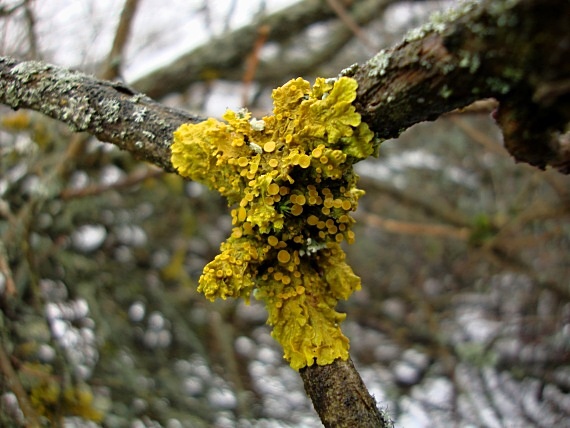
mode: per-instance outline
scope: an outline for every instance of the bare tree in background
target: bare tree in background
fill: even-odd
[[[6,39],[13,25],[21,44],[5,46],[0,63],[0,102],[16,111],[2,110],[0,201],[0,283],[2,287],[0,370],[3,378],[1,422],[7,426],[89,426],[273,426],[260,423],[314,424],[302,399],[295,395],[298,381],[268,337],[263,310],[228,302],[211,305],[195,292],[195,279],[229,228],[224,201],[171,174],[170,147],[173,132],[181,123],[202,121],[203,114],[191,114],[180,107],[204,108],[218,85],[231,83],[251,110],[262,110],[266,91],[292,77],[342,73],[358,80],[357,109],[379,139],[397,138],[381,145],[382,158],[359,166],[368,195],[358,214],[362,239],[350,251],[355,271],[362,275],[365,290],[346,305],[353,357],[373,395],[369,394],[351,360],[301,369],[303,383],[324,426],[391,426],[390,417],[444,425],[560,426],[569,416],[570,367],[569,200],[570,145],[567,132],[570,114],[568,2],[528,0],[466,3],[410,32],[391,48],[375,46],[396,0],[302,1],[269,15],[261,10],[249,24],[232,30],[231,6],[221,33],[167,65],[126,84],[121,82],[129,35],[144,4],[127,0],[120,15],[110,52],[86,68],[99,78],[32,59],[51,59],[42,53],[38,4],[27,0],[0,7]],[[493,115],[502,130],[504,149],[499,143],[489,115]],[[177,108],[158,103],[176,93]],[[212,12],[205,1],[199,12],[208,20]],[[94,141],[111,142],[123,152]],[[435,124],[411,125],[440,118]]]

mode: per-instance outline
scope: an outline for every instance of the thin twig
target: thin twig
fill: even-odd
[[[13,297],[17,293],[11,270],[7,261],[7,257],[6,250],[4,244],[0,240],[0,273],[2,273],[4,277],[5,285],[5,291],[4,295],[8,297]]]
[[[476,128],[459,116],[451,115],[450,114],[449,119],[464,132],[467,136],[490,152],[504,156],[509,156],[507,150],[503,146],[498,143],[496,139]]]
[[[249,91],[257,70],[259,63],[261,49],[262,49],[266,42],[271,28],[267,25],[261,25],[258,30],[258,36],[253,47],[252,51],[249,55],[246,61],[246,69],[243,78],[242,105],[246,107],[249,103]]]
[[[208,318],[208,322],[213,339],[216,341],[220,351],[220,358],[225,370],[224,371],[228,379],[230,379],[236,391],[237,400],[238,404],[237,409],[239,413],[239,417],[251,419],[252,415],[251,403],[248,402],[246,391],[241,378],[238,363],[233,345],[234,339],[234,332],[229,323],[225,322],[220,311],[210,311]]]
[[[5,5],[7,6],[1,5],[0,6],[0,17],[5,17],[9,16],[19,9],[23,7],[24,7],[27,2],[27,0],[22,1],[22,2],[15,4],[11,6]]]
[[[378,193],[384,194],[392,198],[400,204],[413,207],[414,209],[419,210],[430,216],[441,220],[446,223],[462,228],[471,226],[471,220],[463,213],[446,203],[443,199],[431,200],[424,198],[382,182],[378,180],[371,179],[366,177],[361,177],[360,182],[366,188],[374,191]]]
[[[99,76],[103,79],[112,80],[120,75],[120,70],[123,60],[123,52],[128,40],[136,11],[139,4],[139,0],[126,0],[122,11],[112,47],[107,57],[104,69]]]
[[[225,33],[229,31],[231,27],[231,20],[235,12],[235,11],[237,4],[237,0],[232,0],[231,2],[224,20],[224,28],[223,32]]]
[[[26,0],[24,4],[24,14],[27,25],[27,33],[29,44],[29,50],[28,55],[30,59],[39,59],[39,54],[38,50],[37,37],[35,30],[36,23],[36,19],[34,14],[32,10],[31,3],[33,3],[33,0]]]
[[[62,200],[66,200],[98,195],[108,191],[128,188],[140,183],[148,179],[157,177],[165,173],[163,170],[153,167],[149,167],[142,170],[134,172],[123,179],[111,184],[101,185],[93,185],[77,189],[66,189],[61,192],[60,196]]]
[[[407,222],[398,220],[382,218],[383,217],[370,213],[359,212],[354,215],[356,219],[372,226],[380,228],[388,232],[400,234],[420,236],[418,235],[451,238],[466,241],[470,235],[470,230],[466,227],[456,227],[439,224],[425,224],[414,222]]]
[[[354,34],[371,53],[375,53],[377,50],[371,40],[367,37],[366,33],[362,30],[358,24],[347,11],[343,5],[337,0],[327,0],[328,5],[330,6],[339,18]]]
[[[32,428],[40,427],[38,416],[30,402],[27,394],[16,372],[13,367],[5,350],[3,342],[0,342],[0,370],[5,380],[7,385],[16,397],[20,408],[26,420],[25,427]]]

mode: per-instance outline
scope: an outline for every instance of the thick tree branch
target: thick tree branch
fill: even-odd
[[[32,61],[20,61],[0,56],[0,101],[14,109],[25,108],[35,110],[66,124],[74,131],[85,131],[96,137],[101,141],[113,143],[122,149],[130,152],[137,158],[154,163],[168,172],[174,171],[170,161],[170,146],[173,132],[183,123],[197,122],[201,119],[184,111],[162,105],[122,84],[103,81],[79,72],[71,71],[55,66]]]
[[[381,139],[395,137],[410,126],[424,120],[433,120],[443,113],[459,107],[463,107],[481,98],[495,97],[501,102],[497,117],[502,128],[507,149],[517,160],[529,163],[540,168],[550,165],[566,173],[570,172],[570,144],[559,134],[566,132],[570,116],[570,34],[568,30],[569,2],[564,0],[538,0],[498,1],[488,0],[482,4],[468,3],[459,10],[433,18],[429,24],[408,34],[403,42],[389,50],[381,52],[362,66],[348,71],[359,83],[357,105],[365,120]]]

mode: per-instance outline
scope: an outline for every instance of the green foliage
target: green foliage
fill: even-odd
[[[87,420],[98,422],[103,421],[104,413],[94,405],[94,397],[90,387],[85,383],[74,385],[68,381],[63,381],[57,376],[53,376],[53,367],[47,364],[33,363],[26,363],[22,370],[26,375],[24,378],[29,385],[30,393],[29,391],[30,402],[37,413],[52,422],[57,421],[66,416],[78,416]]]
[[[474,217],[473,221],[473,225],[469,239],[470,244],[477,246],[483,245],[483,244],[494,236],[496,232],[496,228],[493,223],[489,216],[483,213],[479,213]]]
[[[457,352],[461,358],[461,360],[469,363],[477,367],[495,367],[499,361],[499,355],[495,352],[488,349],[488,347],[480,343],[466,343],[457,347]]]

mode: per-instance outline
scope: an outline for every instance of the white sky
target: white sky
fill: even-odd
[[[214,34],[220,34],[224,29],[226,20],[234,0],[210,0],[206,2],[209,9],[208,17],[201,10],[205,0],[142,0],[136,15],[133,30],[127,48],[127,59],[124,73],[127,81],[133,80],[153,69],[168,63],[183,53],[205,42]],[[40,49],[47,60],[63,66],[76,67],[86,66],[104,57],[110,49],[124,0],[85,0],[79,1],[43,0],[34,2],[34,8],[37,18],[36,31],[40,44]],[[253,15],[259,10],[262,0],[236,0],[230,22],[231,29],[248,23]],[[4,43],[0,48],[17,46],[24,34],[18,31],[14,22],[5,23],[0,19],[0,33]],[[296,2],[296,0],[265,0],[266,10],[270,13]],[[210,28],[206,27],[209,18]],[[5,3],[13,4],[16,0]]]

